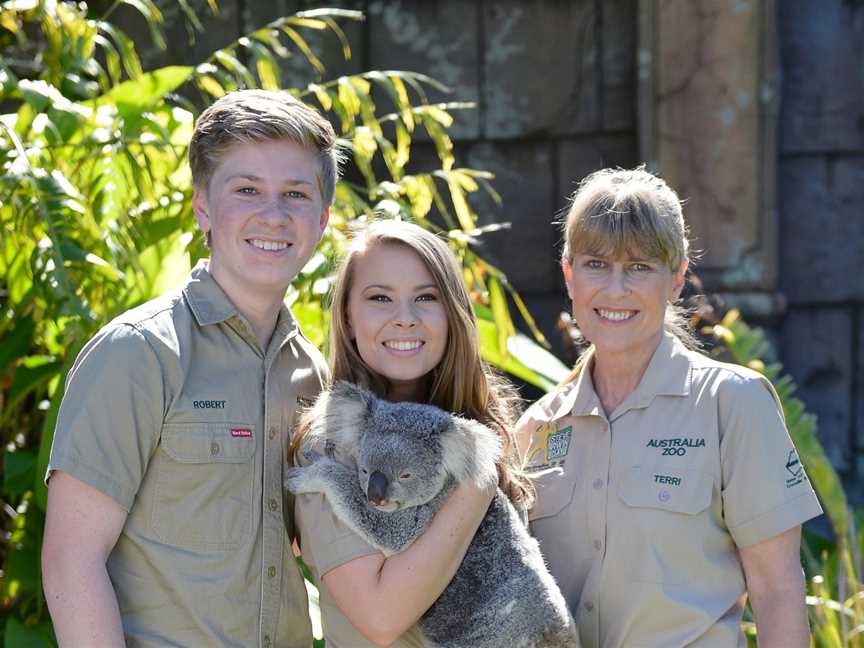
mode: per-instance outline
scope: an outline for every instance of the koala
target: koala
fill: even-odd
[[[499,436],[477,422],[455,416],[427,404],[387,402],[350,383],[340,382],[320,395],[308,416],[311,423],[304,446],[335,444],[355,460],[356,469],[326,456],[316,456],[309,465],[287,469],[286,486],[292,493],[324,493],[336,516],[372,545],[388,556],[405,549],[427,528],[435,514],[460,481],[472,480],[481,487],[498,482],[496,463],[501,451]],[[499,488],[452,581],[418,623],[429,646],[452,648],[579,648],[577,629],[561,593],[545,565],[538,546],[507,497]]]

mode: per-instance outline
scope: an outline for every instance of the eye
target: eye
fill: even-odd
[[[638,262],[630,266],[631,270],[638,272],[649,272],[653,270],[653,267],[649,264]]]
[[[299,199],[297,198],[303,199],[308,198],[306,194],[300,191],[292,190],[285,192],[285,196],[292,199]]]
[[[363,475],[367,475],[368,474],[368,470],[364,468],[361,468],[360,471]]]
[[[437,301],[437,295],[430,293],[424,293],[417,296],[415,301],[428,302],[432,302]]]
[[[406,480],[411,478],[412,474],[408,472],[404,472],[399,475],[399,479]]]
[[[606,266],[605,262],[599,259],[588,259],[584,264],[587,268],[596,270],[604,268]]]
[[[253,187],[244,186],[237,189],[236,192],[242,195],[257,195],[257,189]]]
[[[387,295],[383,294],[372,294],[367,298],[371,301],[382,303],[387,303],[393,300]]]

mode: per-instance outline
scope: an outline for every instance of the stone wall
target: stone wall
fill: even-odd
[[[781,328],[781,357],[800,385],[800,396],[819,417],[820,435],[836,468],[842,473],[853,501],[864,502],[864,366],[864,281],[860,280],[864,269],[864,83],[860,62],[864,56],[864,2],[834,0],[816,3],[805,0],[781,0],[778,18],[783,76],[781,117],[779,130],[780,288],[789,304]]]

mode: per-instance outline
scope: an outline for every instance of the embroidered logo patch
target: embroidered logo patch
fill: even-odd
[[[550,462],[562,458],[567,455],[569,448],[572,430],[572,425],[549,435],[547,441],[547,461]]]
[[[247,438],[252,437],[253,433],[251,428],[231,428],[230,432],[232,437],[240,437]]]
[[[796,451],[793,449],[789,451],[786,461],[785,467],[787,472],[786,483],[786,487],[790,488],[803,482],[806,477],[803,467],[797,455]]]

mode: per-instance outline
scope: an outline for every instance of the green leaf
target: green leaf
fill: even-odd
[[[5,495],[12,497],[20,496],[32,488],[36,459],[35,451],[18,448],[11,450],[7,448],[3,455],[3,491]]]
[[[13,616],[8,616],[4,633],[4,645],[11,648],[44,648],[56,645],[54,641],[50,623],[46,619],[34,625],[26,625],[17,618]]]
[[[112,89],[108,94],[97,100],[99,104],[108,103],[114,103],[124,120],[130,120],[153,108],[156,104],[164,99],[165,95],[174,90],[184,82],[192,75],[194,68],[190,66],[168,66],[144,74],[138,78],[124,82]]]
[[[10,365],[18,358],[25,356],[33,338],[35,330],[35,323],[32,315],[16,318],[11,331],[3,337],[0,347],[0,376],[4,376]]]
[[[14,374],[8,395],[8,399],[5,405],[4,417],[10,411],[28,394],[44,384],[57,374],[63,363],[50,356],[31,356],[19,365]]]

